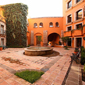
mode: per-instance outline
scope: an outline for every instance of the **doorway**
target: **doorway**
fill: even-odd
[[[41,45],[41,36],[36,36],[36,45],[39,46]]]
[[[69,46],[71,46],[71,38],[70,38],[67,44]]]
[[[82,38],[76,38],[76,47],[81,47],[82,45]]]

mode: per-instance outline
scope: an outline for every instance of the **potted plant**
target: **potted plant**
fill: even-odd
[[[0,51],[2,51],[3,47],[1,45],[0,47]]]
[[[74,53],[75,54],[77,54],[79,52],[79,48],[75,48]]]

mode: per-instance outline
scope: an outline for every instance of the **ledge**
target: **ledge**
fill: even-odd
[[[85,1],[83,0],[80,1],[74,5],[72,6],[74,7],[80,4],[81,3]]]
[[[66,12],[72,9],[73,7],[73,6],[67,9],[66,8]]]
[[[83,17],[82,19],[76,20],[72,23],[75,23],[83,20]]]
[[[65,24],[68,25],[69,25],[73,23],[74,22],[70,22],[70,23]]]

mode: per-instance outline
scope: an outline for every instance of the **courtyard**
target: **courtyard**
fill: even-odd
[[[63,82],[66,76],[68,71],[71,64],[71,59],[70,57],[72,53],[74,50],[74,48],[69,48],[69,50],[65,50],[64,48],[59,48],[53,47],[53,50],[59,52],[59,55],[55,56],[57,55],[49,56],[50,55],[42,56],[27,56],[23,54],[24,50],[24,48],[8,48],[4,50],[0,51],[0,85],[62,85]],[[15,72],[20,71],[26,70],[27,69],[29,70],[44,71],[44,73],[39,80],[38,80],[34,83],[32,84],[14,75]],[[77,68],[76,69],[79,68],[77,64],[76,63]],[[75,68],[73,65],[73,71]]]

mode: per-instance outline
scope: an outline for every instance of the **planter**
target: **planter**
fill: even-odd
[[[0,51],[2,51],[2,49],[4,48],[0,47]]]
[[[74,54],[77,54],[79,52],[75,52],[74,50]]]

